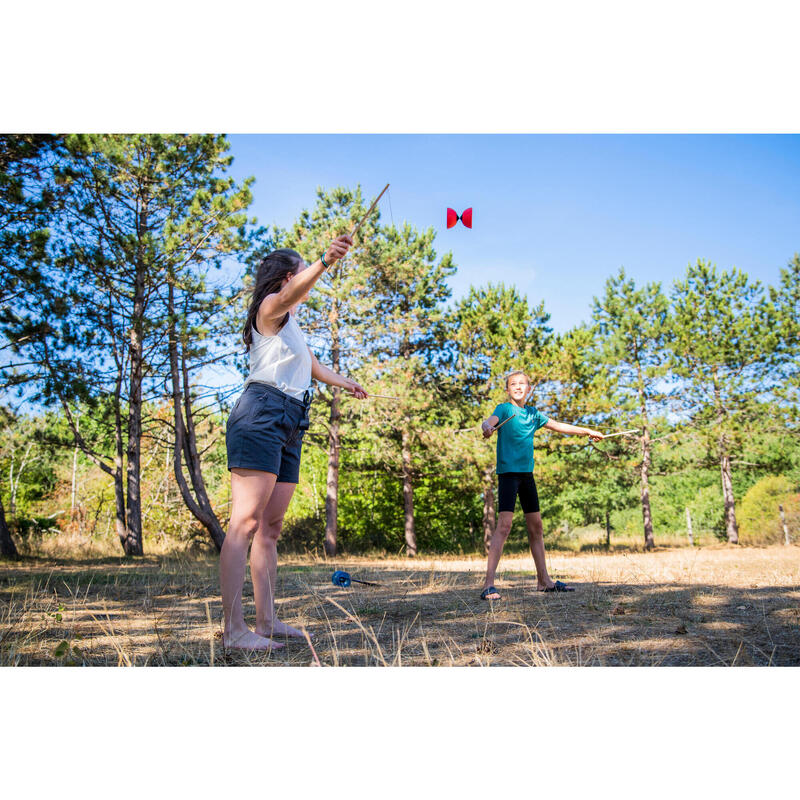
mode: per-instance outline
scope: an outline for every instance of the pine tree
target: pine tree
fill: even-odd
[[[629,457],[624,444],[615,440],[611,448],[606,444],[595,444],[582,437],[567,436],[544,429],[537,436],[537,483],[540,487],[540,498],[547,498],[548,516],[559,514],[563,520],[603,521],[606,513],[622,504],[620,472],[628,468]],[[595,331],[586,325],[582,325],[550,338],[531,369],[534,389],[532,402],[550,418],[570,424],[601,428],[619,424],[618,415],[615,405],[613,376],[605,366]]]
[[[57,217],[50,244],[54,262],[47,275],[49,301],[16,321],[17,340],[28,337],[25,347],[44,371],[39,393],[45,402],[59,402],[69,422],[77,446],[115,481],[116,529],[126,555],[143,554],[141,515],[141,448],[146,398],[158,396],[164,377],[172,377],[170,345],[175,342],[168,305],[168,287],[198,289],[188,277],[201,261],[217,262],[223,254],[244,246],[240,229],[247,220],[241,212],[251,200],[247,183],[241,189],[221,174],[230,162],[224,136],[83,135],[66,138],[67,153],[55,166]],[[72,410],[76,403],[97,404],[109,397],[114,439],[113,454],[97,450],[80,434]],[[188,385],[172,386],[178,413]],[[195,311],[201,303],[198,295],[192,300]],[[191,457],[190,447],[176,448]]]
[[[685,280],[674,282],[672,297],[672,324],[670,330],[671,367],[683,381],[676,395],[680,409],[689,416],[700,435],[707,453],[713,453],[719,466],[722,487],[726,536],[730,543],[739,543],[732,475],[732,453],[741,446],[748,419],[748,408],[758,397],[759,393],[770,390],[780,378],[776,366],[780,333],[774,307],[766,301],[760,282],[750,282],[746,274],[736,268],[718,273],[715,266],[701,260],[689,266]]]
[[[385,458],[399,474],[402,486],[403,508],[403,536],[406,554],[413,557],[418,551],[414,512],[414,483],[420,470],[414,455],[423,453],[426,447],[425,431],[441,416],[439,383],[441,350],[445,339],[444,304],[451,294],[446,279],[456,271],[449,253],[439,258],[433,246],[435,234],[432,228],[420,231],[405,222],[401,227],[385,225],[366,247],[369,260],[375,271],[369,291],[376,306],[368,327],[369,361],[362,370],[373,392],[398,396],[399,402],[386,404],[369,411],[380,420],[380,436],[391,445],[383,450]]]
[[[298,316],[301,325],[308,335],[310,344],[320,362],[339,374],[354,374],[365,358],[365,343],[369,337],[375,301],[370,289],[374,270],[369,244],[376,236],[379,214],[376,210],[361,228],[353,248],[320,277]],[[350,232],[366,210],[359,186],[354,190],[338,187],[328,191],[318,188],[316,206],[310,211],[304,210],[288,233],[276,233],[276,244],[297,250],[308,264],[316,261],[336,236]],[[314,441],[314,427],[323,426],[326,432],[328,459],[325,506],[325,531],[324,550],[329,557],[335,555],[338,547],[339,483],[343,427],[342,389],[319,384],[315,404],[326,407],[326,419],[315,413],[308,439]]]
[[[795,254],[787,266],[781,270],[781,278],[779,286],[770,288],[770,295],[778,324],[777,361],[783,380],[778,392],[782,399],[794,404],[796,409],[800,398],[800,254]]]
[[[42,268],[45,259],[51,221],[51,187],[48,181],[48,167],[61,148],[61,139],[57,136],[34,134],[0,135],[0,329],[2,333],[0,349],[9,360],[4,366],[0,387],[5,390],[15,387],[19,389],[37,378],[38,367],[20,355],[19,340],[25,335],[18,333],[19,314],[24,315],[26,306],[42,296],[44,290]],[[5,517],[5,510],[0,501],[0,556],[16,556],[18,552]]]
[[[602,359],[608,365],[617,385],[619,419],[624,418],[626,428],[639,427],[641,431],[640,493],[644,531],[645,547],[650,550],[654,545],[649,479],[652,459],[651,432],[651,417],[663,403],[664,397],[659,387],[664,381],[666,359],[664,349],[668,323],[668,300],[661,290],[660,284],[651,283],[637,290],[633,279],[627,279],[623,268],[618,275],[607,280],[602,300],[594,299],[593,316],[603,347]]]

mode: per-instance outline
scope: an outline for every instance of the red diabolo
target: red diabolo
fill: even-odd
[[[447,208],[447,228],[451,228],[455,226],[459,218],[467,228],[472,228],[472,208],[470,207],[463,212],[460,216],[451,208]]]

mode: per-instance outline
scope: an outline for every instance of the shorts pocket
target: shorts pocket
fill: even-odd
[[[227,422],[227,428],[230,429],[232,425],[241,419],[243,413],[246,409],[246,403],[244,400],[245,395],[243,393],[237,400],[230,412]]]
[[[283,403],[274,398],[271,394],[267,393],[253,400],[253,404],[256,409],[252,417],[252,424],[259,429],[277,436],[282,441],[286,441],[290,436],[292,429],[291,422]]]

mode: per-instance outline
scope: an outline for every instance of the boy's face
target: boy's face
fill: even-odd
[[[528,393],[529,387],[529,383],[527,379],[524,375],[513,375],[509,380],[507,390],[511,399],[517,402],[522,402]]]

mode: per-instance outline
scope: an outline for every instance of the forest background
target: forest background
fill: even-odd
[[[455,301],[447,280],[458,268],[453,255],[436,251],[436,231],[376,214],[365,224],[351,253],[323,278],[298,319],[320,361],[357,379],[368,391],[399,398],[361,402],[317,386],[298,489],[287,516],[282,547],[302,552],[464,553],[484,550],[494,525],[494,442],[481,439],[477,426],[504,397],[504,374],[523,367],[532,379],[534,405],[555,419],[612,431],[636,428],[642,433],[595,444],[542,431],[536,436],[536,468],[548,546],[570,548],[722,542],[768,544],[796,537],[800,506],[800,432],[798,428],[800,255],[788,253],[777,284],[765,286],[740,270],[697,260],[671,285],[634,282],[622,269],[608,277],[586,323],[556,333],[546,307],[500,279],[472,287]],[[220,382],[218,366],[234,364],[246,376],[241,332],[254,266],[275,246],[291,246],[311,262],[334,235],[349,230],[371,202],[358,185],[319,188],[316,201],[287,228],[263,227],[250,215],[253,181],[232,179],[228,139],[223,136],[97,135],[79,136],[7,135],[0,137],[0,305],[2,309],[2,439],[0,445],[0,542],[4,554],[73,550],[130,554],[222,546],[230,502],[224,439],[225,420],[242,382]],[[517,518],[508,546],[525,548],[524,524]],[[241,265],[235,281],[223,264]]]

